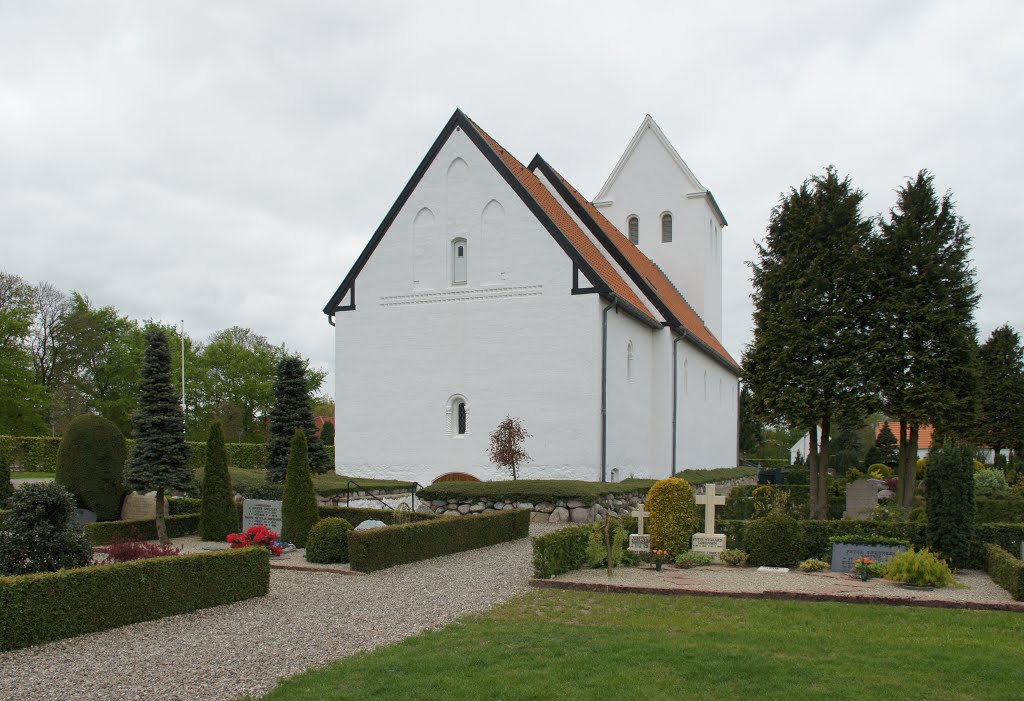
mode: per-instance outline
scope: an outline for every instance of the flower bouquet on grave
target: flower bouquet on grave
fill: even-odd
[[[867,581],[873,577],[880,577],[882,574],[882,565],[869,557],[865,556],[854,561],[853,570],[860,577],[862,581]]]
[[[278,534],[263,525],[250,527],[245,533],[232,533],[227,536],[227,540],[232,549],[256,546],[266,548],[273,556],[280,556],[284,550]]]
[[[667,550],[655,549],[651,551],[651,559],[657,572],[661,572],[664,563],[668,560],[669,554]]]

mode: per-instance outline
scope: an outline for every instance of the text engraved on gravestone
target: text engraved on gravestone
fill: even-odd
[[[281,534],[282,520],[281,510],[282,502],[275,500],[258,500],[246,499],[243,503],[243,512],[242,527],[244,532],[254,526],[262,525],[275,532]]]
[[[869,557],[874,561],[880,563],[886,562],[898,553],[907,552],[907,547],[900,545],[872,545],[841,543],[833,543],[831,570],[838,572],[853,572],[854,561],[860,558]]]
[[[628,550],[632,552],[650,552],[650,536],[646,535],[630,534]]]

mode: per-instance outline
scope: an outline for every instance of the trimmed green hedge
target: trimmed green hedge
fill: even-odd
[[[656,481],[652,479],[631,479],[613,483],[572,480],[524,480],[473,482],[440,482],[420,490],[416,495],[423,500],[462,499],[486,499],[510,502],[553,502],[560,499],[575,499],[590,504],[607,494],[646,494]],[[693,485],[703,484],[753,476],[757,473],[755,468],[737,467],[706,470],[687,470],[675,474]]]
[[[113,628],[137,622],[156,619],[266,595],[269,587],[269,561],[266,551],[260,547],[147,559],[108,565],[100,565],[49,573],[0,578],[0,650],[5,651]]]
[[[988,543],[985,546],[986,564],[986,570],[993,580],[1009,592],[1015,600],[1024,601],[1024,562],[996,544]]]
[[[4,453],[12,467],[16,466],[22,471],[56,472],[56,459],[61,437],[31,437],[2,435],[0,439],[0,450]],[[266,445],[262,443],[229,443],[227,446],[228,466],[243,469],[264,469],[266,464]],[[190,466],[194,469],[205,468],[206,456],[206,442],[188,441],[191,448]],[[334,461],[334,446],[325,446],[332,465]],[[134,441],[128,438],[127,443],[129,457],[134,446]]]
[[[981,496],[976,496],[975,522],[979,524],[986,523],[1015,523],[1024,522],[1024,495],[1013,493],[1004,496],[995,497]]]
[[[566,572],[584,568],[587,562],[586,550],[592,528],[590,524],[581,526],[562,528],[542,536],[533,538],[533,556],[534,578],[547,579]]]
[[[400,523],[418,522],[443,518],[438,515],[417,512],[367,508],[319,506],[318,510],[321,518],[339,517],[345,519],[354,527],[366,520],[374,519],[382,521],[388,525],[395,525],[396,520]]]
[[[133,520],[125,521],[99,522],[86,524],[84,528],[86,538],[95,546],[110,544],[116,535],[124,539],[134,539],[153,540],[157,538],[155,520]],[[194,535],[198,534],[199,514],[192,513],[165,517],[168,538],[173,538]]]
[[[353,531],[349,536],[349,555],[352,570],[371,572],[395,566],[528,537],[531,511],[514,510],[475,516],[451,517],[361,531]]]
[[[169,515],[199,514],[201,510],[202,500],[197,498],[183,497],[174,497],[167,500]]]

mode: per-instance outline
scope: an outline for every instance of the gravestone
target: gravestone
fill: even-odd
[[[280,534],[282,527],[282,502],[278,500],[267,500],[245,499],[243,503],[242,530],[246,531],[252,527],[262,525],[274,532]]]
[[[907,547],[902,545],[882,544],[838,543],[832,543],[832,549],[831,570],[837,572],[853,572],[854,560],[867,557],[878,563],[884,563],[897,554],[907,552]]]
[[[385,522],[375,519],[368,519],[370,520],[365,520],[356,526],[354,530],[358,531],[379,528],[388,526]]]
[[[693,534],[691,542],[691,549],[696,552],[701,552],[710,555],[714,561],[720,561],[720,555],[726,548],[727,536],[715,533],[715,507],[726,503],[726,497],[716,495],[716,487],[715,483],[708,483],[705,489],[705,494],[696,496],[695,500],[697,504],[703,504],[705,508],[705,525],[703,533]]]
[[[81,527],[87,524],[96,522],[97,518],[96,513],[90,510],[81,508],[76,508],[73,520],[75,525]],[[154,519],[155,517],[155,511],[154,513]]]
[[[122,503],[121,516],[121,520],[154,520],[156,516],[156,492],[152,491],[144,494],[133,492],[127,495]],[[164,500],[164,514],[168,516],[168,506],[166,498]]]
[[[650,512],[645,511],[643,503],[634,511],[630,514],[638,519],[638,534],[630,534],[628,550],[632,552],[643,553],[649,553],[651,549],[650,544],[650,536],[644,533],[644,518],[651,515]]]
[[[860,479],[848,484],[846,491],[846,510],[843,516],[856,520],[866,520],[878,504],[878,490],[877,482],[873,480]]]

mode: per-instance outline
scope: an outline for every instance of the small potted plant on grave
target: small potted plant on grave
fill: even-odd
[[[669,553],[667,550],[659,549],[655,549],[651,551],[651,560],[655,567],[656,572],[661,572],[663,565],[669,558]]]
[[[867,556],[858,558],[854,561],[853,568],[854,573],[859,576],[862,581],[867,581],[873,577],[878,577],[882,576],[883,567],[882,564],[877,562],[870,557]]]

